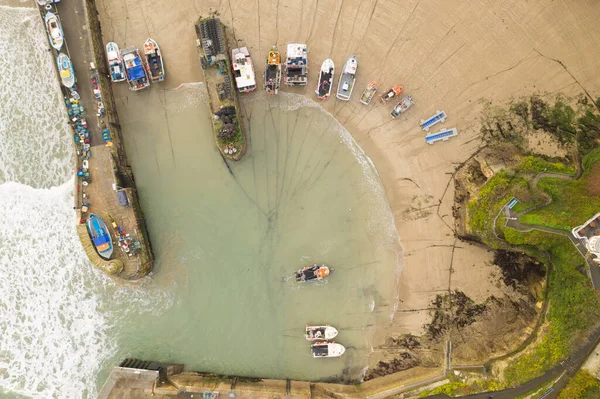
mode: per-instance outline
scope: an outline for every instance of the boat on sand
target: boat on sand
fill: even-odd
[[[356,56],[352,55],[346,61],[343,67],[338,86],[336,97],[341,100],[346,101],[350,100],[355,83],[356,79],[356,75],[358,67],[358,60]]]
[[[150,76],[153,81],[163,81],[166,76],[163,59],[160,48],[156,42],[152,39],[148,38],[144,44],[144,52]]]
[[[305,337],[307,341],[326,340],[330,340],[334,338],[338,335],[338,331],[333,327],[328,325],[326,326],[306,326],[306,333]]]
[[[396,85],[392,87],[392,88],[385,92],[380,95],[380,99],[382,103],[386,103],[390,101],[401,94],[402,94],[403,89],[400,85]]]
[[[236,48],[232,50],[232,57],[233,71],[237,87],[239,92],[250,92],[256,90],[256,83],[255,74],[252,61],[247,47],[242,47],[240,48]]]
[[[316,90],[315,91],[319,99],[325,99],[329,98],[331,92],[334,76],[334,62],[330,59],[326,59],[322,64]]]
[[[120,82],[126,80],[125,71],[123,67],[123,62],[119,48],[117,44],[113,42],[109,42],[106,46],[106,51],[108,63],[109,64],[111,80],[114,82]]]
[[[395,105],[391,113],[392,117],[395,118],[397,117],[410,108],[414,103],[412,96],[405,96],[399,103]]]
[[[121,52],[126,72],[127,79],[130,90],[135,91],[141,90],[150,86],[150,82],[139,51],[136,47],[131,46],[124,49]]]
[[[360,99],[360,102],[365,105],[369,105],[377,90],[378,85],[376,81],[371,81],[367,86],[364,91]]]
[[[76,80],[73,67],[70,58],[65,54],[61,52],[57,58],[57,64],[61,81],[64,86],[68,88],[72,88],[75,84]]]
[[[267,60],[267,64],[265,69],[264,80],[264,86],[266,93],[270,95],[274,94],[278,94],[281,82],[282,74],[281,60],[281,56],[276,46],[273,46],[268,55]]]
[[[314,280],[320,280],[326,277],[330,274],[330,270],[325,264],[321,265],[313,264],[315,265],[305,267],[299,270],[295,275],[296,281],[302,282]]]
[[[345,347],[343,345],[333,342],[322,341],[318,341],[311,345],[311,351],[314,358],[329,357],[339,357],[343,355],[345,351]]]
[[[96,249],[100,256],[106,259],[110,259],[113,251],[112,239],[105,223],[101,217],[90,212],[86,223],[89,234]]]
[[[60,51],[63,45],[64,41],[64,36],[60,22],[57,15],[49,11],[45,15],[44,19],[50,43],[57,51]]]

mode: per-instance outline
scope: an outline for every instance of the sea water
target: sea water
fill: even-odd
[[[134,284],[119,283],[103,275],[88,262],[75,231],[71,137],[44,31],[37,9],[0,7],[0,167],[0,393],[1,397],[94,398],[112,367],[126,357],[182,363],[192,370],[277,378],[358,380],[372,350],[374,333],[393,318],[395,289],[400,270],[401,247],[380,182],[368,159],[336,120],[313,102],[285,92],[269,99],[261,92],[242,98],[249,141],[248,153],[241,162],[225,162],[215,148],[203,84],[188,84],[173,90],[161,90],[160,85],[139,93],[130,93],[122,85],[116,89],[128,154],[132,162],[156,258],[155,274]],[[341,332],[336,340],[348,348],[340,359],[311,359],[309,343],[302,338],[305,324],[331,323]],[[335,269],[327,280],[316,284],[297,284],[293,273],[304,265],[324,262]]]

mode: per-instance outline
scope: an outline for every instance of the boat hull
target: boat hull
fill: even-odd
[[[253,92],[256,88],[256,79],[252,61],[247,47],[238,48],[232,49],[231,57],[232,61],[233,73],[238,91],[241,92]]]
[[[360,99],[360,102],[365,105],[369,105],[377,90],[377,86],[378,86],[377,82],[373,81],[369,83],[369,84],[365,89]]]
[[[164,80],[166,76],[166,72],[164,66],[164,62],[160,48],[154,39],[148,38],[144,44],[144,52],[146,59],[146,65],[148,69],[148,73],[153,82],[154,81],[159,82]]]
[[[121,51],[125,68],[128,85],[130,90],[135,91],[142,90],[150,86],[150,82],[144,62],[138,49],[134,47],[129,47]]]
[[[105,223],[101,217],[92,213],[89,215],[86,223],[89,235],[90,235],[92,242],[98,253],[101,257],[108,260],[112,256],[113,251],[112,239]]]
[[[69,57],[65,53],[60,53],[57,58],[57,62],[59,73],[61,79],[61,83],[67,88],[71,88],[75,85],[76,80],[73,67]]]
[[[323,339],[327,340],[331,340],[338,335],[338,330],[331,326],[327,325],[328,326],[306,326],[306,332],[305,336],[306,340],[311,341],[323,340]]]
[[[335,69],[333,60],[327,58],[323,63],[321,67],[320,73],[315,92],[316,92],[318,99],[324,100],[329,98],[333,84]]]
[[[44,19],[49,40],[52,47],[59,51],[60,51],[64,43],[64,35],[60,21],[57,15],[49,11],[45,15]]]
[[[356,74],[358,70],[358,60],[356,56],[350,56],[346,61],[343,68],[338,85],[336,96],[339,99],[345,101],[349,101],[351,97],[354,87],[356,80]]]
[[[317,342],[311,346],[311,351],[314,358],[341,357],[345,352],[345,348],[343,345],[333,342]]]
[[[277,95],[280,88],[282,75],[281,58],[280,52],[278,51],[276,47],[273,47],[269,53],[267,59],[267,64],[265,69],[264,78],[264,86],[265,90],[268,95]]]
[[[314,264],[315,265],[305,267],[305,268],[298,270],[295,276],[297,282],[304,282],[316,280],[321,280],[325,278],[330,274],[331,270],[327,266]]]
[[[107,57],[108,62],[111,73],[111,80],[116,83],[121,82],[126,80],[126,76],[121,55],[119,48],[117,44],[113,42],[109,42],[106,47],[106,51]]]

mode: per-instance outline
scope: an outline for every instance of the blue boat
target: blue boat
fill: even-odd
[[[434,125],[438,123],[443,123],[445,120],[447,116],[444,110],[440,111],[438,109],[434,115],[426,120],[422,120],[420,121],[420,125],[423,130],[428,131]]]
[[[451,128],[449,129],[443,129],[438,132],[426,135],[426,141],[428,144],[432,144],[438,141],[447,141],[449,138],[454,137],[458,135],[457,128]]]
[[[149,87],[150,83],[149,79],[139,51],[136,47],[127,47],[121,51],[125,67],[127,80],[129,85],[129,90],[136,91]]]
[[[113,250],[112,239],[105,223],[101,217],[92,213],[88,216],[87,223],[88,232],[96,249],[101,257],[109,260]]]
[[[65,54],[61,52],[57,58],[57,63],[61,81],[64,86],[68,88],[72,88],[76,81],[73,67],[70,58]]]

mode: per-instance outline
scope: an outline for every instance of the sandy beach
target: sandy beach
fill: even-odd
[[[592,0],[570,1],[510,1],[462,0],[455,2],[434,1],[326,0],[281,1],[97,0],[105,43],[117,39],[120,46],[133,45],[140,47],[148,36],[154,38],[162,48],[168,75],[164,88],[173,88],[185,83],[202,81],[202,73],[196,50],[194,24],[198,18],[216,12],[240,45],[248,47],[256,65],[257,75],[262,73],[267,52],[274,43],[283,51],[287,42],[303,42],[308,44],[310,73],[308,87],[281,89],[316,99],[314,91],[320,64],[325,58],[333,58],[338,72],[349,54],[357,55],[360,63],[355,92],[351,101],[345,103],[332,98],[322,105],[339,120],[372,159],[381,177],[405,251],[398,310],[389,334],[421,334],[430,317],[428,308],[437,294],[459,289],[475,301],[500,294],[503,288],[495,285],[496,266],[491,265],[492,254],[487,249],[457,241],[454,236],[452,172],[480,146],[480,115],[483,100],[499,104],[534,93],[560,93],[572,97],[586,91],[593,96],[600,93],[600,3]],[[381,105],[377,100],[367,107],[358,102],[366,83],[376,79],[382,91],[398,83],[412,96],[417,104],[395,121],[390,116],[392,105]],[[444,127],[458,127],[459,137],[428,146],[418,122],[432,115],[437,110],[445,110],[449,117]],[[118,98],[127,94],[123,85],[114,91]],[[262,75],[257,83],[262,87]]]

